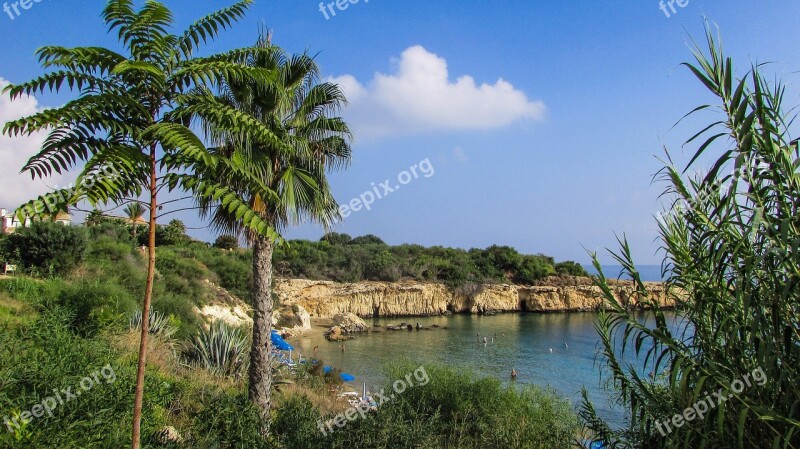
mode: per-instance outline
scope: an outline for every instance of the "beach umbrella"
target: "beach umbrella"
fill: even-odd
[[[278,332],[273,330],[271,336],[271,341],[274,347],[279,350],[284,351],[291,351],[294,349],[293,346],[288,343],[282,338]]]

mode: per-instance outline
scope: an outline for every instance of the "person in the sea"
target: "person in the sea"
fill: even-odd
[[[487,337],[483,337],[483,342],[485,345],[488,344],[488,340]]]
[[[516,380],[517,376],[517,373],[515,369],[513,368],[512,367],[511,374],[511,378],[512,380]]]
[[[318,346],[314,346],[313,350],[313,354],[316,355],[317,351],[319,346],[317,345]]]

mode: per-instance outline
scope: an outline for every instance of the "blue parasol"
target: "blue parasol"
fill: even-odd
[[[277,331],[273,330],[271,336],[271,341],[273,346],[277,349],[283,351],[289,351],[294,350],[293,346],[286,342],[280,335]]]

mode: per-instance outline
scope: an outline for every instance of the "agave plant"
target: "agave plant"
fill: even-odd
[[[241,329],[229,326],[220,320],[211,324],[207,330],[201,330],[184,349],[184,356],[188,365],[208,370],[219,376],[240,377],[247,367],[247,351],[249,347],[249,342],[247,336]]]
[[[171,338],[177,331],[177,327],[171,324],[169,317],[158,311],[152,309],[151,306],[148,322],[149,320],[148,333],[151,335],[159,336],[165,339]],[[141,310],[137,310],[131,317],[129,321],[130,330],[140,330],[141,328],[143,315]]]

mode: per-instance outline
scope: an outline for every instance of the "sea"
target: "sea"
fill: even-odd
[[[319,331],[307,337],[292,338],[288,341],[295,346],[294,359],[298,352],[308,356],[313,354],[313,347],[318,347],[316,357],[357,378],[348,385],[359,392],[366,382],[369,391],[379,391],[390,380],[385,373],[387,364],[399,360],[410,360],[420,364],[431,362],[471,371],[481,376],[492,376],[511,384],[511,369],[517,370],[515,385],[535,385],[550,389],[570,400],[575,408],[580,404],[582,387],[587,390],[595,408],[602,417],[615,427],[624,426],[624,413],[615,403],[613,393],[606,388],[608,376],[601,373],[602,360],[594,313],[511,313],[488,316],[468,315],[368,320],[374,331],[344,343],[344,352],[340,348],[340,343],[327,342]],[[437,327],[429,330],[387,331],[385,326],[403,322],[428,328]],[[660,267],[654,266],[648,270],[639,268],[644,280],[657,281],[661,278]],[[608,277],[617,277],[621,267],[610,266],[605,272]],[[646,322],[650,319],[649,314],[641,313],[639,319]],[[670,314],[669,318],[677,325],[674,315]],[[484,335],[489,340],[488,344],[483,343]]]

